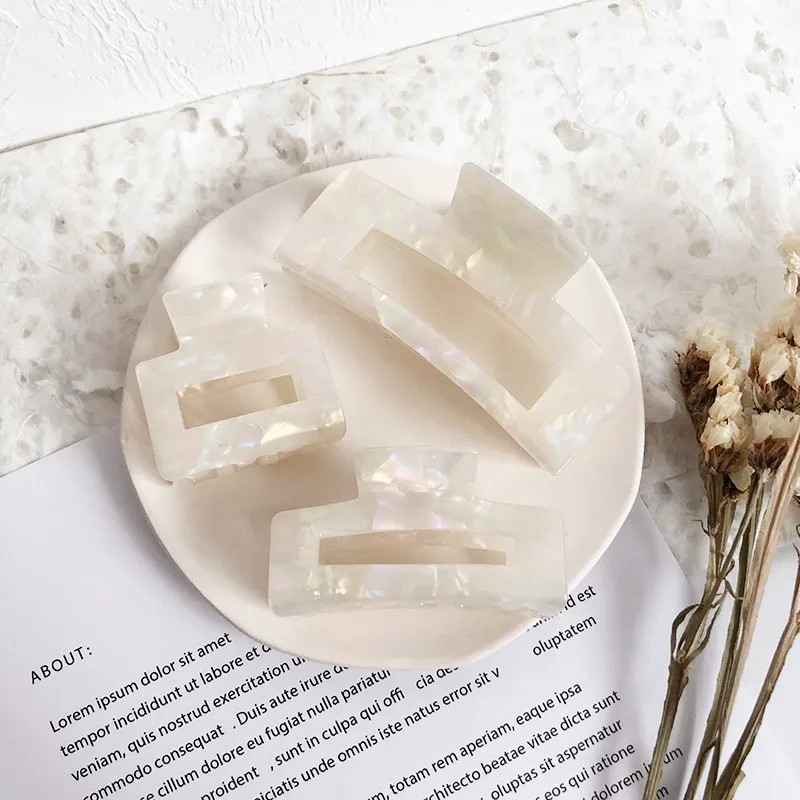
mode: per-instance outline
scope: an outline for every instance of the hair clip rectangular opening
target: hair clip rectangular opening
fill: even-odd
[[[177,393],[184,428],[189,429],[298,402],[300,395],[289,363],[275,367],[266,367],[231,376],[214,379],[179,389]]]
[[[435,261],[378,231],[369,232],[347,259],[346,266],[377,290],[417,319],[429,326],[466,357],[480,370],[493,378],[526,409],[530,409],[545,392],[559,373],[559,366],[517,324],[469,284]],[[413,347],[419,343],[405,342]]]
[[[331,536],[320,540],[319,549],[319,565],[396,564],[461,564],[504,565],[508,563],[512,544],[510,539],[497,534],[489,534],[485,537],[473,537],[461,531],[435,529],[422,531],[384,531]]]

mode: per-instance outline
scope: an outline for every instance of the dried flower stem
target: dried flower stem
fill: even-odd
[[[752,748],[761,726],[767,705],[773,693],[786,661],[787,656],[800,632],[800,560],[799,558],[789,617],[774,654],[757,699],[749,718],[712,795],[712,800],[731,800],[744,776],[743,765]]]
[[[723,713],[728,707],[724,699],[729,696],[733,686],[735,658],[740,642],[742,627],[742,614],[744,597],[746,593],[749,568],[761,518],[761,510],[767,476],[763,473],[759,473],[754,489],[756,508],[752,523],[743,536],[739,551],[737,585],[713,703],[707,722],[707,730],[713,750],[704,799],[709,800],[718,776],[722,749],[729,721],[729,713]]]
[[[783,520],[788,506],[793,496],[797,473],[800,466],[800,428],[798,428],[776,477],[765,517],[755,545],[755,550],[746,579],[746,587],[742,603],[742,630],[738,646],[735,651],[721,717],[720,729],[723,733],[727,728],[747,657],[751,646],[758,616],[776,548],[780,540]]]
[[[712,760],[704,799],[709,798],[718,774],[721,741],[724,737],[724,731],[720,731],[720,719],[726,690],[731,681],[734,656],[741,632],[742,606],[749,564],[760,520],[764,493],[769,476],[767,471],[755,473],[747,500],[747,508],[753,508],[752,512],[745,511],[745,517],[750,522],[743,530],[739,550],[737,586],[714,696],[701,743],[683,800],[693,800],[699,787],[700,781],[710,755]]]
[[[725,568],[730,569],[724,559],[724,546],[732,526],[736,503],[725,491],[725,476],[700,466],[706,488],[709,512],[707,534],[709,538],[709,555],[704,589],[699,603],[687,607],[678,614],[673,622],[671,652],[666,693],[647,780],[642,800],[655,800],[660,787],[666,753],[682,695],[688,683],[693,663],[706,644],[715,617],[719,609],[718,594]],[[679,639],[678,630],[685,621],[685,625]]]
[[[753,558],[745,579],[746,586],[742,603],[742,628],[738,643],[731,651],[731,660],[722,694],[718,717],[715,765],[719,764],[719,756],[746,660],[751,646],[756,623],[776,547],[778,543],[787,506],[792,498],[800,460],[800,429],[797,430],[776,477],[762,528],[758,535]],[[790,619],[752,713],[736,747],[719,779],[710,774],[706,795],[713,800],[731,800],[741,780],[740,773],[760,726],[764,711],[790,647],[798,633],[789,639],[793,627],[798,625],[796,603],[800,601],[800,588],[796,586]]]
[[[652,756],[651,765],[642,800],[655,800],[660,787],[666,753],[681,697],[685,688],[688,683],[690,666],[672,657],[670,663],[667,690],[662,711],[662,715]]]

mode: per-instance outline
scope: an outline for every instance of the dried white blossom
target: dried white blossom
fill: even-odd
[[[752,416],[752,430],[751,463],[759,470],[766,470],[777,471],[786,456],[790,443],[797,431],[800,421],[800,415],[790,410],[783,409],[766,411]]]
[[[800,415],[787,410],[771,411],[755,414],[752,418],[752,440],[755,445],[763,443],[768,439],[781,440],[791,440],[794,436],[800,423]]]
[[[719,387],[716,398],[710,408],[708,414],[710,421],[722,423],[728,420],[733,420],[738,422],[743,413],[742,394],[740,387],[734,385],[727,387]]]
[[[784,282],[784,288],[787,293],[793,297],[797,295],[800,288],[800,235],[795,234],[786,237],[779,246],[778,250],[784,262],[785,267]]]
[[[722,386],[726,388],[741,385],[744,379],[744,374],[739,367],[739,359],[725,345],[710,355],[708,379],[710,387]]]
[[[725,449],[740,448],[746,444],[747,428],[743,407],[742,384],[744,380],[744,374],[738,366],[738,359],[729,353],[727,342],[709,360],[709,383],[716,386],[716,396],[708,411],[708,418],[699,440],[706,453],[717,447]],[[715,380],[711,379],[712,364],[715,364]]]
[[[790,346],[785,338],[773,336],[772,341],[765,347],[757,358],[759,379],[765,383],[772,383],[783,377],[791,365],[790,352]]]
[[[793,342],[800,342],[800,298],[793,297],[789,299],[785,299],[777,304],[773,312],[768,331],[776,336],[785,338]]]
[[[709,360],[719,351],[726,351],[730,353],[735,353],[735,343],[730,340],[727,329],[715,320],[706,320],[689,329],[689,340],[696,348],[700,355]]]
[[[789,366],[784,376],[784,380],[788,382],[796,392],[800,389],[800,348],[796,347],[791,347],[788,352],[789,362]]]
[[[709,417],[700,440],[707,453],[716,448],[729,449],[742,446],[746,440],[746,429],[744,425],[744,419],[743,414],[741,419],[724,418],[719,420],[715,420]]]
[[[756,336],[751,353],[750,372],[751,384],[748,388],[748,403],[758,412],[777,410],[800,411],[800,321],[800,297],[794,297],[777,304],[768,329],[760,332]]]
[[[752,474],[748,462],[747,444],[749,427],[743,406],[743,387],[747,379],[736,353],[736,347],[724,327],[714,322],[704,322],[693,329],[687,351],[678,357],[678,368],[685,402],[703,452],[703,460],[713,473],[728,478],[723,484],[730,498],[747,489]]]

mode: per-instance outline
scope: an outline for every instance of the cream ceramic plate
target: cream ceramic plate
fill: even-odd
[[[352,452],[363,447],[414,445],[443,449],[477,450],[482,457],[475,494],[501,502],[552,505],[561,510],[567,529],[567,579],[571,588],[580,581],[606,550],[629,512],[637,491],[642,462],[644,427],[641,385],[634,350],[623,315],[598,267],[592,262],[573,277],[557,298],[631,375],[631,392],[589,444],[556,478],[543,471],[475,403],[417,355],[369,324],[296,284],[270,257],[286,231],[343,167],[335,167],[302,176],[269,189],[230,209],[202,229],[177,259],[146,312],[131,355],[122,406],[122,443],[128,467],[146,514],[168,553],[202,594],[241,630],[279,649],[313,659],[356,666],[432,668],[479,659],[524,631],[532,621],[527,615],[496,610],[425,609],[347,612],[278,618],[267,604],[269,537],[267,526],[255,527],[252,521],[291,508],[335,502],[355,497]],[[346,438],[328,450],[194,484],[166,484],[156,472],[134,372],[136,363],[174,350],[176,346],[160,297],[168,289],[244,276],[258,270],[267,280],[267,318],[282,324],[313,323],[319,331],[346,416]],[[354,165],[423,203],[442,211],[450,202],[459,170],[404,159],[379,159]]]

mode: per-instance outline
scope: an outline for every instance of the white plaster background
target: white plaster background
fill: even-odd
[[[105,122],[119,120],[253,85],[267,83],[569,4],[575,0],[331,0],[0,0],[0,149]]]

